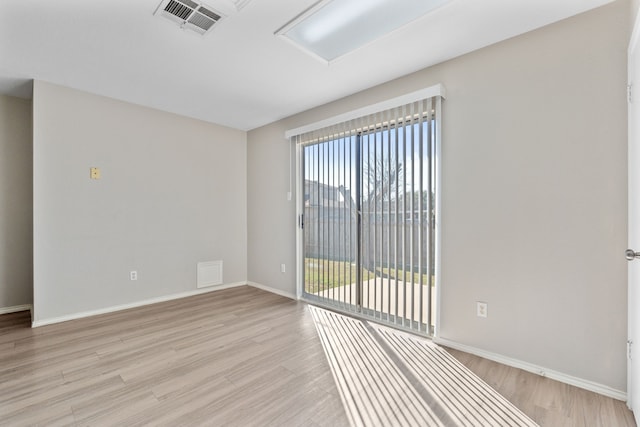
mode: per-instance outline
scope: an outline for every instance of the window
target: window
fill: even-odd
[[[310,302],[359,314],[381,322],[427,334],[433,334],[436,321],[437,250],[438,184],[438,156],[441,103],[441,96],[437,94],[365,115],[354,112],[354,118],[290,135],[298,148],[299,181],[302,192],[299,208],[300,215],[299,254],[302,268],[300,283],[302,297]]]

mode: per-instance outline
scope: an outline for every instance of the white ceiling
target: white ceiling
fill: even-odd
[[[491,44],[608,3],[613,0],[455,0],[393,33],[327,65],[308,55],[282,38],[274,36],[274,32],[317,0],[253,0],[239,12],[229,15],[204,37],[193,32],[182,30],[173,22],[153,14],[161,0],[2,0],[0,11],[0,93],[23,97],[31,97],[30,79],[38,79],[243,130],[249,130]],[[222,9],[228,0],[204,0],[205,4]]]

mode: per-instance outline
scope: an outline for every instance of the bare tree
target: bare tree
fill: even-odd
[[[378,159],[374,162],[369,162],[364,168],[365,181],[367,186],[364,190],[364,201],[370,205],[376,202],[388,202],[396,199],[404,192],[400,185],[404,172],[402,163],[396,163],[395,154],[386,159]],[[398,184],[399,195],[396,191],[396,184]]]

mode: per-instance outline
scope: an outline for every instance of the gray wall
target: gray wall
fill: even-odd
[[[39,321],[196,290],[196,262],[222,259],[224,263],[224,283],[246,282],[246,133],[42,82],[36,81],[34,85],[33,115],[34,121],[34,320]],[[102,179],[89,180],[90,167],[101,167]],[[138,270],[138,281],[129,281],[129,270]]]
[[[286,200],[289,189],[290,156],[289,143],[284,139],[285,121],[273,124],[248,133],[247,145],[248,241],[248,280],[267,286],[291,295],[295,295],[295,229],[296,221],[295,202]],[[283,262],[287,266],[286,273],[281,273],[280,266]],[[295,154],[292,154],[293,167]]]
[[[506,41],[250,132],[248,136],[248,192],[249,280],[291,293],[295,291],[295,274],[279,274],[279,263],[295,263],[295,205],[287,200],[289,157],[284,131],[438,83],[446,85],[448,95],[444,105],[442,168],[442,264],[441,337],[626,391],[626,262],[622,256],[626,243],[626,52],[629,34],[629,3],[621,1]],[[488,301],[488,319],[475,316],[475,301]]]
[[[33,235],[32,220],[33,205],[32,200],[32,144],[31,101],[0,95],[0,309],[32,303],[32,285],[33,281],[32,266],[32,239]]]

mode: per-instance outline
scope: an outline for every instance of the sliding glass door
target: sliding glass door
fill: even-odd
[[[431,98],[346,123],[306,138],[300,145],[301,184],[304,191],[301,222],[304,277],[302,295],[309,301],[365,316],[382,322],[428,334],[432,334],[435,317],[434,291],[436,188],[436,107]]]

